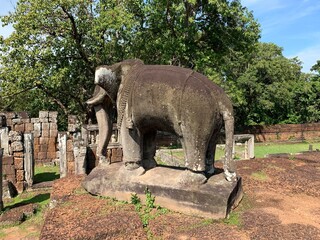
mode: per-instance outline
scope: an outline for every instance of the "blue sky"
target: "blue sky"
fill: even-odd
[[[260,41],[265,42],[272,42],[283,48],[284,56],[291,58],[297,56],[303,63],[303,72],[309,72],[311,67],[320,59],[320,0],[242,0],[242,5],[253,11],[254,17],[257,19],[261,26],[262,31]]]
[[[249,10],[253,11],[254,16],[261,25],[262,32],[260,41],[265,42],[272,42],[283,48],[284,55],[289,58],[298,57],[303,63],[303,71],[308,73],[310,69],[320,58],[320,0],[241,0],[243,6],[246,6]],[[13,11],[16,0],[1,0],[0,7],[0,15],[6,15],[9,11]],[[6,37],[13,31],[12,27],[4,27],[0,26],[0,34]]]

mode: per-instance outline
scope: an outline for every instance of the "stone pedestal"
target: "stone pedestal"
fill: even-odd
[[[198,186],[183,186],[179,184],[179,176],[186,170],[166,167],[157,167],[149,170],[140,176],[130,176],[122,163],[115,163],[108,166],[98,166],[87,176],[83,183],[84,188],[92,194],[113,197],[122,200],[130,201],[131,193],[136,193],[143,200],[145,196],[144,192],[147,187],[153,195],[156,196],[155,200],[156,204],[170,209],[188,214],[201,216],[216,219],[227,217],[232,208],[238,205],[242,197],[242,183],[240,178],[235,182],[230,182],[226,181],[222,173],[210,177],[206,183]]]

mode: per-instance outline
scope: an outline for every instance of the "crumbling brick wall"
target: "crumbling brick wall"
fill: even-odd
[[[247,133],[254,134],[256,142],[284,142],[293,141],[291,142],[298,141],[320,141],[320,123],[310,123],[308,124],[282,124],[266,126],[259,125],[250,127],[243,132]]]
[[[0,115],[4,115],[6,118],[6,125],[10,131],[15,131],[21,133],[33,133],[34,139],[34,157],[36,163],[49,163],[54,161],[57,157],[57,141],[58,131],[57,118],[58,112],[43,111],[39,111],[39,118],[30,118],[27,112],[17,112],[19,113],[11,112],[4,112],[0,113]]]

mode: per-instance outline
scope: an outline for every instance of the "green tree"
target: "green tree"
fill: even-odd
[[[237,79],[231,79],[228,83],[230,89],[236,89],[237,95],[233,96],[236,107],[236,114],[239,125],[272,124],[283,123],[297,121],[292,118],[294,114],[293,110],[294,102],[294,89],[300,84],[301,78],[301,63],[297,58],[289,59],[285,58],[282,54],[282,48],[272,43],[259,43],[255,51],[251,55],[251,60],[248,62],[244,72]]]
[[[258,23],[254,20],[253,15],[236,0],[231,1],[223,0],[185,0],[181,1],[147,0],[53,0],[49,1],[35,0],[19,0],[14,12],[1,18],[4,24],[13,24],[15,31],[6,39],[0,38],[0,54],[1,103],[3,110],[26,110],[36,114],[38,110],[45,109],[51,110],[58,109],[62,115],[72,114],[87,115],[90,111],[84,102],[92,95],[94,70],[97,65],[104,64],[111,64],[127,58],[140,58],[147,63],[164,64],[172,64],[193,68],[208,75],[216,81],[222,81],[225,71],[226,59],[241,53],[250,53],[254,44],[258,41],[260,32]]]

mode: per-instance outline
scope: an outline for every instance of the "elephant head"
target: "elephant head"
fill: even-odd
[[[109,66],[105,65],[97,67],[95,74],[95,82],[96,86],[94,92],[93,97],[89,99],[86,103],[94,107],[96,113],[96,117],[98,122],[99,132],[99,141],[97,149],[97,154],[100,163],[106,162],[106,157],[105,159],[108,144],[110,140],[112,133],[113,122],[112,121],[112,109],[116,104],[118,92],[123,78],[128,75],[130,69],[134,66],[140,64],[144,63],[140,60],[126,60],[126,61]]]

